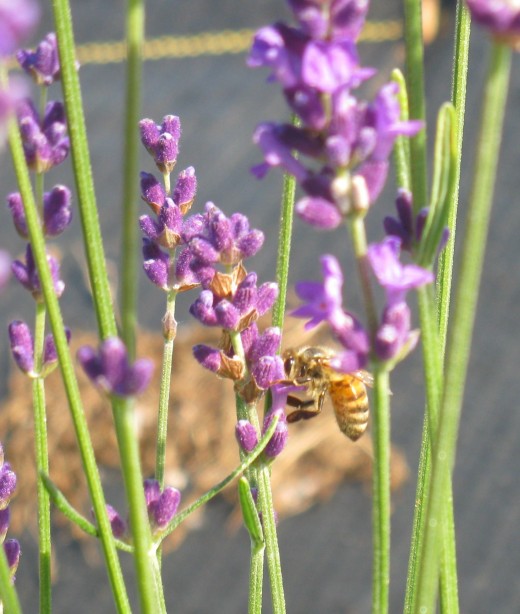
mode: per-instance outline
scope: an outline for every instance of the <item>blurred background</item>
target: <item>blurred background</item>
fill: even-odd
[[[520,294],[520,262],[517,245],[520,232],[518,154],[520,76],[518,63],[514,62],[499,174],[454,477],[461,611],[474,614],[520,611],[518,527],[520,523],[519,461],[520,400],[518,313]],[[250,139],[257,122],[283,119],[288,115],[278,88],[266,82],[266,72],[248,70],[245,61],[249,31],[289,15],[283,0],[149,0],[147,7],[147,38],[174,37],[166,56],[145,61],[142,115],[159,121],[168,112],[180,116],[183,129],[178,169],[194,165],[198,179],[197,209],[210,199],[227,213],[242,211],[267,235],[265,247],[250,265],[263,281],[274,279],[281,175],[274,171],[259,183],[248,170],[262,158]],[[288,612],[364,613],[370,611],[371,523],[370,489],[366,480],[342,480],[303,513],[280,521],[279,534]],[[76,39],[83,52],[80,73],[102,231],[116,288],[121,189],[124,65],[111,45],[100,50],[91,44],[119,42],[124,38],[125,4],[122,0],[71,0]],[[163,563],[170,610],[184,613],[235,612],[246,611],[249,543],[245,530],[230,529],[231,503],[220,498],[212,502],[194,529]],[[395,463],[405,476],[404,457],[411,475],[393,494],[391,612],[402,611],[423,409],[419,350],[396,370],[392,379],[392,438],[397,448]],[[56,528],[56,582],[54,594],[56,613],[113,612],[106,574],[95,552],[72,539],[67,528]],[[400,31],[402,12],[399,0],[373,0],[368,21],[383,23],[361,47],[362,63],[380,70],[367,89],[369,98],[388,78],[392,68],[403,64],[404,54]],[[290,282],[319,277],[319,255],[325,251],[338,255],[345,264],[347,305],[355,311],[359,308],[351,255],[343,232],[318,233],[296,220]],[[68,286],[61,302],[66,321],[73,331],[95,330],[81,246],[79,216],[58,244],[63,256],[62,275]],[[426,86],[430,135],[438,106],[450,96],[454,14],[453,5],[444,5],[439,30],[426,51]],[[461,231],[469,189],[474,145],[478,131],[481,90],[487,63],[488,43],[475,28],[472,36],[461,197]],[[31,530],[22,535],[23,555],[16,578],[25,612],[37,611],[37,547]],[[140,273],[139,320],[144,330],[158,332],[165,299]],[[0,301],[0,324],[4,330],[13,318],[32,319],[32,304],[24,292],[13,285]],[[6,406],[14,413],[19,402],[8,379],[11,368],[6,335],[0,335],[0,387]],[[395,189],[390,182],[368,220],[369,238],[377,241],[382,235],[382,219],[393,207]],[[0,245],[18,256],[23,249],[6,210],[0,228]],[[0,157],[2,195],[17,189],[6,151]],[[113,501],[122,501],[118,472],[106,467],[103,474]],[[190,296],[179,303],[177,319],[188,338],[193,325],[187,312]],[[45,184],[71,183],[69,162],[52,171]],[[48,7],[34,44],[53,27]],[[6,443],[6,456],[17,472],[19,461]],[[151,161],[143,152],[141,169],[154,173]],[[231,434],[221,445],[234,453],[236,444]],[[334,427],[331,412],[319,418]],[[51,409],[58,415],[67,411],[65,406]],[[284,474],[277,476],[283,493]],[[193,428],[204,428],[203,418]],[[49,97],[61,97],[58,88]]]

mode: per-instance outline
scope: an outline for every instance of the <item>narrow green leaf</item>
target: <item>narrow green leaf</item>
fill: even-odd
[[[249,533],[255,549],[258,548],[265,547],[262,527],[255,502],[251,492],[251,487],[248,480],[243,476],[239,479],[238,488],[239,501],[241,506],[244,524]]]

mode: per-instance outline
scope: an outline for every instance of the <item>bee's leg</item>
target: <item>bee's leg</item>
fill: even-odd
[[[324,393],[318,396],[316,400],[312,399],[303,400],[291,395],[287,396],[287,405],[291,407],[295,407],[296,409],[287,415],[287,422],[292,423],[302,420],[306,420],[316,416],[321,412],[321,411],[325,395]]]

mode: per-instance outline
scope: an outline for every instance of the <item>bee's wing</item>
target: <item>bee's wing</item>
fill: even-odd
[[[363,382],[366,386],[373,387],[374,381],[373,375],[367,371],[365,370],[359,370],[349,374],[351,375],[357,379],[358,379]]]

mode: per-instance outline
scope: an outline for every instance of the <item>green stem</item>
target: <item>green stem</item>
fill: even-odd
[[[147,511],[143,483],[143,479],[139,459],[138,440],[135,433],[134,414],[132,405],[134,400],[113,397],[113,403],[114,413],[118,418],[119,427],[117,431],[119,447],[121,453],[123,477],[129,510],[130,525],[134,548],[134,560],[141,610],[143,614],[158,614],[165,611],[160,605],[160,598],[156,585],[159,580],[155,571],[156,558]]]
[[[84,469],[95,514],[99,525],[101,540],[109,577],[117,609],[121,614],[130,612],[130,607],[122,574],[105,506],[105,501],[98,470],[85,416],[80,397],[78,385],[66,338],[62,316],[47,261],[44,240],[37,213],[19,132],[15,122],[11,121],[9,127],[9,140],[15,171],[23,202],[30,240],[47,309],[58,356],[59,363]]]
[[[51,591],[51,539],[50,516],[50,503],[49,496],[42,482],[38,478],[37,483],[38,515],[39,550],[39,593],[40,613],[50,613],[52,608]],[[33,399],[36,467],[37,474],[49,472],[48,445],[44,378],[38,377],[33,380]],[[42,368],[46,311],[44,303],[36,302],[36,308],[34,344],[35,370],[39,374]]]
[[[251,549],[249,583],[248,608],[248,614],[261,614],[262,610],[263,576],[264,562],[265,546],[261,546],[251,543]]]
[[[258,470],[258,485],[259,491],[258,495],[259,507],[262,514],[263,529],[266,548],[266,555],[271,587],[272,605],[274,614],[281,614],[285,613],[285,603],[282,572],[277,536],[275,515],[271,489],[270,470],[267,465],[261,465]]]
[[[388,610],[388,604],[390,573],[390,430],[389,372],[380,365],[376,364],[374,368],[374,404],[372,430],[373,450],[374,457],[372,486],[373,498],[373,586],[372,609],[373,614],[385,614]]]
[[[438,436],[433,449],[431,478],[426,516],[424,542],[421,560],[417,599],[418,609],[425,614],[434,613],[436,590],[436,571],[438,563],[438,532],[443,520],[443,495],[452,471],[470,349],[491,208],[493,191],[508,88],[511,58],[511,50],[496,42],[493,47],[489,72],[484,94],[481,127],[474,180],[462,252],[462,257],[451,325],[451,332],[448,336],[444,391],[439,418]]]
[[[138,238],[137,212],[138,194],[138,162],[139,142],[138,125],[141,103],[142,52],[144,35],[144,0],[127,0],[127,22],[126,26],[127,60],[125,108],[125,119],[123,159],[122,243],[120,262],[121,294],[121,334],[131,359],[135,356],[137,320],[137,296],[138,282],[137,278]]]
[[[405,25],[406,73],[410,118],[426,121],[426,111],[424,87],[424,78],[422,28],[421,0],[404,0]],[[417,212],[427,205],[427,154],[426,141],[427,133],[425,129],[410,139],[410,151],[413,162],[412,169],[412,190],[414,201],[414,210]]]
[[[61,78],[66,109],[68,130],[71,144],[72,161],[78,197],[78,201],[88,268],[99,331],[102,339],[116,335],[116,326],[106,266],[104,250],[102,242],[95,196],[79,80],[75,63],[75,48],[70,9],[68,0],[52,0],[61,71]]]
[[[161,490],[164,488],[164,478],[167,435],[168,415],[171,377],[174,342],[174,337],[170,337],[167,333],[164,343],[159,402],[156,453],[156,460],[155,477],[159,482]],[[167,296],[167,306],[165,319],[171,322],[175,322],[175,317],[176,291],[170,291]]]

